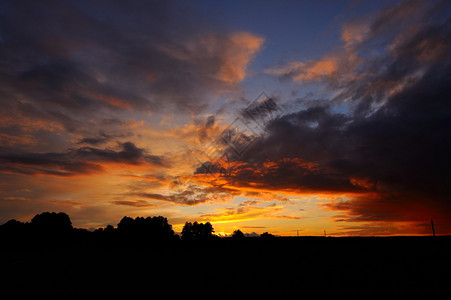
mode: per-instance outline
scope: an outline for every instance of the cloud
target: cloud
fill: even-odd
[[[380,223],[372,222],[374,223],[356,224],[348,224],[345,226],[336,226],[337,231],[326,232],[328,236],[389,236],[398,235],[402,236],[411,235],[430,235],[431,229],[430,224],[420,223],[399,222],[395,223]]]
[[[87,205],[88,204],[80,202],[68,200],[48,199],[50,200],[44,200],[42,201],[46,202],[62,206],[66,206],[73,207],[71,206],[79,207]]]
[[[301,83],[303,82],[316,81],[320,81],[332,76],[338,72],[339,66],[337,58],[333,57],[324,57],[323,59],[315,61],[314,60],[306,62],[293,62],[281,68],[271,69],[265,70],[265,73],[269,74],[280,75],[286,78],[290,78],[294,81]]]
[[[114,203],[112,204],[125,206],[140,207],[154,207],[155,205],[148,202],[144,200],[116,200],[111,202]]]
[[[224,60],[219,70],[218,76],[222,81],[233,84],[241,81],[247,76],[246,68],[249,62],[262,47],[264,40],[262,37],[256,36],[247,32],[238,32],[230,35],[229,39],[232,46],[225,49]]]
[[[114,138],[114,136],[107,134],[103,132],[100,132],[98,137],[96,137],[84,138],[79,141],[78,144],[89,144],[95,146],[100,145],[98,144],[103,144],[109,141]]]
[[[171,137],[182,140],[186,143],[194,147],[205,146],[205,144],[210,142],[218,138],[218,137],[224,129],[224,126],[219,124],[218,123],[214,115],[211,115],[206,118],[195,118],[192,124],[186,124],[182,126],[171,129],[165,132],[165,135]]]
[[[106,149],[101,149],[89,147],[83,147],[76,150],[75,156],[85,159],[93,161],[119,162],[129,164],[134,164],[147,163],[155,165],[162,166],[167,162],[160,156],[151,155],[146,153],[144,149],[139,148],[131,142],[126,142],[121,144],[122,149],[121,151],[117,151]]]
[[[239,191],[219,186],[204,186],[192,184],[189,184],[179,189],[170,190],[171,193],[166,195],[156,193],[138,192],[131,192],[126,195],[129,196],[135,196],[150,199],[150,200],[163,201],[181,205],[197,205],[210,202],[214,203],[219,202],[223,202],[227,200],[230,200],[241,193]]]
[[[15,100],[22,99],[42,105],[49,105],[65,111],[90,113],[100,108],[112,110],[145,110],[158,111],[168,106],[191,111],[198,111],[208,104],[210,96],[243,80],[247,74],[247,65],[262,46],[264,39],[248,32],[227,32],[212,24],[206,24],[188,8],[182,13],[176,1],[131,1],[128,5],[99,0],[94,7],[90,1],[46,1],[24,5],[21,1],[6,1],[2,6],[1,34],[3,46],[0,51],[4,62],[2,70],[1,99]]]
[[[145,1],[131,0],[126,4],[100,0],[95,5],[90,1],[55,1],[45,0],[37,4],[19,0],[1,2],[0,36],[2,64],[0,72],[0,142],[3,147],[9,147],[12,153],[57,153],[84,145],[98,148],[106,146],[111,147],[117,142],[144,138],[141,131],[128,122],[132,116],[137,119],[134,125],[142,125],[151,114],[175,113],[185,122],[184,116],[202,112],[221,95],[235,90],[249,73],[249,64],[263,46],[264,38],[246,31],[229,31],[211,21],[203,20],[186,4],[175,1]],[[84,168],[93,170],[97,167],[90,165]]]
[[[255,200],[247,200],[245,201],[240,203],[239,206],[249,206],[256,205],[261,203],[261,201]]]
[[[205,221],[213,222],[218,223],[225,223],[230,222],[245,221],[254,219],[267,218],[288,219],[292,219],[296,220],[301,218],[300,217],[283,215],[277,214],[283,210],[283,206],[279,205],[268,205],[263,207],[257,206],[231,207],[224,208],[218,209],[220,211],[216,213],[203,214],[199,217]]]
[[[277,129],[264,139],[260,140],[243,158],[241,162],[230,162],[207,169],[200,167],[196,170],[196,174],[210,174],[208,170],[223,170],[215,176],[219,176],[218,182],[223,182],[232,187],[246,191],[256,192],[261,191],[309,193],[315,192],[322,193],[329,192],[358,193],[362,191],[361,187],[353,184],[348,178],[330,169],[322,168],[320,162],[324,161],[326,157],[321,158],[316,156],[308,160],[297,157],[303,153],[307,154],[310,146],[313,155],[318,153],[318,144],[309,144],[309,138],[318,142],[315,130],[309,126],[308,120],[304,120],[304,126],[294,126],[290,128],[284,126],[283,121],[287,116],[279,120],[284,128]],[[302,141],[294,140],[290,142],[290,138],[295,138],[305,132],[309,135]],[[330,136],[338,139],[335,131],[323,136],[326,142]],[[312,111],[305,111],[302,115],[310,114]],[[259,198],[265,198],[262,194],[258,193]],[[323,149],[322,154],[327,155]],[[298,151],[302,146],[302,152]],[[321,119],[311,119],[317,121]],[[271,126],[276,126],[277,122]],[[322,126],[322,122],[318,126]]]
[[[445,2],[407,1],[379,13],[371,18],[364,30],[360,31],[344,26],[343,41],[345,45],[342,54],[350,51],[359,58],[353,62],[343,61],[344,55],[336,55],[339,65],[347,65],[353,68],[330,68],[337,74],[314,72],[311,78],[324,81],[335,94],[327,101],[311,101],[303,103],[300,110],[285,115],[269,123],[266,127],[266,134],[253,145],[238,162],[234,162],[230,171],[219,177],[225,186],[254,190],[281,190],[297,192],[347,194],[348,201],[330,203],[326,208],[341,212],[336,220],[355,222],[423,222],[434,216],[444,222],[450,222],[451,208],[451,182],[446,173],[451,167],[449,158],[451,134],[448,124],[451,117],[451,87],[449,80],[451,73],[451,20],[442,14]],[[296,76],[308,78],[309,67],[316,65],[313,61],[305,64],[292,63],[279,73],[290,75],[296,82]],[[344,103],[349,107],[346,111],[336,105]]]
[[[368,24],[362,21],[356,21],[354,22],[348,22],[344,24],[343,24],[342,28],[341,39],[344,43],[345,44],[345,48],[351,48],[356,45],[357,45],[363,41],[368,34],[369,29],[367,25],[369,25]]]
[[[372,103],[384,101],[390,93],[398,92],[422,75],[424,70],[419,66],[423,63],[429,63],[442,56],[440,53],[446,49],[445,45],[447,38],[443,37],[436,32],[429,34],[429,30],[433,30],[437,26],[444,28],[440,23],[446,19],[442,13],[450,6],[444,1],[403,1],[395,5],[370,16],[343,24],[341,34],[342,45],[319,59],[313,59],[305,62],[295,61],[290,62],[280,67],[267,69],[265,73],[277,75],[282,79],[288,79],[301,84],[308,82],[315,81],[326,83],[330,88],[341,92],[336,95],[335,99],[340,101],[347,100],[359,102],[363,109],[370,109]],[[386,69],[395,58],[397,62],[390,71]],[[365,104],[361,103],[362,98],[366,98]],[[434,19],[438,20],[433,24],[429,21]]]
[[[163,157],[149,154],[143,149],[136,147],[132,142],[125,142],[120,145],[121,150],[117,151],[110,149],[101,149],[89,147],[84,147],[76,149],[71,149],[65,152],[57,153],[34,153],[30,152],[16,153],[12,153],[6,150],[1,151],[0,160],[2,164],[0,171],[34,175],[38,174],[62,176],[87,175],[88,174],[104,172],[106,164],[114,163],[127,165],[163,167],[168,167],[168,161]]]

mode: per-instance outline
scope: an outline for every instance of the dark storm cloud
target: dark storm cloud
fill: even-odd
[[[354,46],[356,51],[376,42],[385,49],[377,55],[364,56],[359,66],[340,77],[336,74],[329,78],[330,85],[341,90],[339,95],[326,104],[322,101],[316,106],[309,102],[309,108],[286,115],[268,124],[266,136],[258,140],[242,159],[246,163],[234,164],[224,177],[231,183],[239,186],[306,191],[352,192],[356,196],[350,201],[331,203],[326,207],[344,212],[341,220],[356,221],[388,221],[425,220],[435,215],[449,221],[451,213],[451,175],[449,177],[451,145],[451,20],[448,16],[440,15],[442,4],[422,11],[427,2],[413,2],[416,6],[411,9],[408,2],[380,13],[369,27],[366,38]],[[346,99],[353,103],[350,113],[339,113],[333,104]],[[389,28],[393,22],[391,17],[403,24],[395,35]],[[294,158],[302,158],[302,163],[297,167]],[[308,167],[309,162],[317,165],[313,168]]]
[[[66,152],[56,153],[33,153],[29,152],[19,153],[11,153],[6,150],[2,149],[0,156],[1,165],[0,172],[10,172],[26,174],[44,174],[62,176],[70,176],[96,173],[104,171],[102,164],[117,163],[132,165],[144,165],[164,167],[169,164],[164,157],[149,154],[143,149],[136,147],[132,142],[126,142],[120,145],[121,150],[117,151],[110,149],[101,149],[89,147],[84,147],[76,149],[72,149]]]

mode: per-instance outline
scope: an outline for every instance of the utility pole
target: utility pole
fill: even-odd
[[[327,237],[326,232],[326,230],[324,230],[324,237]]]
[[[299,237],[299,230],[295,230],[297,231],[297,237]]]
[[[433,220],[431,217],[431,224],[433,236],[435,237],[435,232]]]

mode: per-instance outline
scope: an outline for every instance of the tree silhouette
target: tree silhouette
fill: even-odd
[[[274,235],[271,234],[267,232],[265,232],[261,234],[260,237],[264,239],[270,239],[274,238]]]
[[[32,229],[39,232],[44,233],[67,233],[73,230],[72,224],[70,218],[67,214],[62,212],[58,213],[52,212],[44,212],[33,217],[30,224]]]
[[[18,241],[23,239],[25,235],[29,233],[30,225],[29,223],[25,223],[18,221],[14,219],[12,219],[0,226],[0,232],[1,236],[9,240],[13,240]]]
[[[232,233],[232,238],[237,239],[244,239],[245,237],[245,236],[241,230],[238,229],[236,230]]]
[[[185,240],[204,240],[213,238],[214,229],[210,222],[205,223],[198,223],[196,220],[194,223],[186,222],[184,227],[182,231],[182,239]]]
[[[113,231],[115,230],[114,227],[112,225],[107,225],[104,230],[104,232],[109,233],[115,232]]]
[[[175,235],[172,229],[172,225],[169,224],[167,219],[161,216],[155,217],[138,217],[134,219],[130,217],[124,216],[118,224],[117,229],[118,232],[123,235],[138,237],[143,238],[148,238],[154,240],[168,240],[174,238]],[[104,231],[113,231],[113,228],[107,226]]]
[[[8,231],[19,231],[23,229],[28,224],[15,220],[16,219],[12,219],[8,221],[4,224],[0,226],[1,230]]]

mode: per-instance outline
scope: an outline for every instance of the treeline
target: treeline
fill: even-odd
[[[73,241],[83,241],[94,240],[100,242],[122,242],[140,244],[159,242],[168,242],[180,240],[189,241],[204,241],[218,239],[219,237],[214,234],[214,229],[211,223],[186,222],[180,236],[173,231],[172,226],[165,217],[160,216],[131,218],[126,216],[122,218],[116,227],[109,225],[103,228],[99,228],[93,231],[73,227],[69,216],[66,213],[44,212],[33,217],[30,222],[21,222],[13,219],[0,226],[0,237],[2,242],[11,243],[25,243],[31,241],[35,242],[42,241],[46,243],[63,243]],[[236,230],[230,237],[234,239],[244,239],[245,235],[240,230]],[[267,232],[261,235],[262,238],[272,238],[273,236]]]

